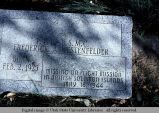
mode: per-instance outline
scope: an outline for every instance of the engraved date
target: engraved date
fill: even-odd
[[[12,70],[25,71],[38,71],[39,67],[39,65],[38,64],[34,64],[34,62],[30,63],[24,64],[17,63],[19,64],[11,63],[3,63],[3,67],[2,65],[3,70]]]

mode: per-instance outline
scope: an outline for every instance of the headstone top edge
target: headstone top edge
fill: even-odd
[[[111,15],[106,15],[94,14],[90,14],[86,13],[88,14],[78,13],[73,13],[59,12],[55,12],[41,11],[25,10],[10,10],[0,9],[0,17],[3,17],[10,16],[10,18],[14,19],[23,18],[23,16],[24,12],[26,14],[33,14],[29,16],[34,16],[32,15],[42,16],[43,14],[47,14],[49,16],[53,16],[55,14],[60,14],[64,16],[74,15],[75,16],[81,16],[85,15],[87,17],[91,17],[89,16],[93,17],[92,16],[104,19],[113,18],[118,18],[115,20],[126,20],[130,22],[132,21],[132,17],[131,16],[127,16]],[[16,17],[11,16],[13,15]],[[15,16],[17,15],[18,17]],[[21,14],[22,14],[21,16],[20,14]],[[19,18],[19,14],[20,16]]]

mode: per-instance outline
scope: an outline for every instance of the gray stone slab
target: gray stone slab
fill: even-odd
[[[26,11],[4,10],[0,10],[0,32],[0,92],[6,91],[27,92],[38,93],[48,95],[75,96],[90,96],[93,98],[123,98],[123,99],[131,97],[132,91],[132,50],[132,27],[133,25],[131,17],[121,16],[111,16],[83,14],[66,13],[46,12]]]

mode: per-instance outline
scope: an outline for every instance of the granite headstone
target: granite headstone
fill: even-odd
[[[132,75],[132,28],[133,24],[130,17],[122,16],[111,16],[84,14],[65,13],[47,12],[26,11],[4,10],[0,10],[0,92],[9,91],[38,93],[46,95],[75,96],[90,96],[96,98],[123,98],[123,99],[131,97],[132,91],[131,87],[132,83],[131,79]]]

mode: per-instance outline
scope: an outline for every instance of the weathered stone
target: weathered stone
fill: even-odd
[[[49,95],[74,96],[89,96],[97,98],[127,98],[131,96],[132,55],[132,22],[131,18],[123,16],[115,16],[93,15],[84,14],[44,12],[0,10],[0,18],[0,58],[0,92],[6,91],[39,93]]]

